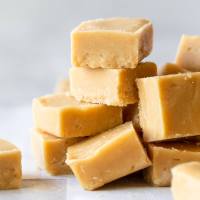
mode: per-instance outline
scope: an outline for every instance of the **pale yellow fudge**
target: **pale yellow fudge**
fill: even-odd
[[[78,67],[101,68],[135,68],[140,61],[144,58],[149,55],[152,49],[153,33],[152,23],[148,20],[144,19],[124,18],[111,18],[107,19],[100,19],[83,22],[71,32],[71,39],[72,65]]]
[[[7,189],[12,189],[19,188],[21,185],[22,176],[21,161],[21,153],[19,149],[14,145],[7,141],[0,139],[0,190]]]
[[[67,94],[59,94],[55,95],[50,95],[37,98],[33,100],[33,109],[34,127],[41,130],[56,136],[68,138],[75,137],[95,135],[96,134],[106,130],[122,123],[122,110],[120,107],[116,107],[97,104],[83,103],[77,101],[72,97]]]
[[[173,199],[176,200],[197,200],[199,199],[200,185],[200,162],[191,162],[187,163],[181,164],[172,169],[172,176],[173,174],[171,190],[173,195]]]
[[[116,127],[100,134],[96,136],[92,137],[74,145],[70,146],[67,151],[67,163],[70,167],[78,180],[84,189],[89,190],[93,190],[102,186],[107,183],[137,171],[144,168],[148,167],[151,163],[133,127],[131,122],[127,122],[124,124]]]
[[[59,81],[56,85],[54,92],[56,94],[64,93],[69,92],[70,87],[69,84],[69,80],[67,79],[63,79]]]
[[[179,164],[191,161],[200,161],[200,144],[198,143],[186,141],[179,142],[175,142],[171,141],[172,142],[166,142],[154,144],[149,144],[148,147],[148,153],[152,162],[152,166],[151,166],[145,170],[145,176],[148,182],[149,182],[156,186],[169,186],[171,182],[171,168]]]
[[[82,138],[68,138],[70,139],[63,138],[59,138],[46,133],[35,129],[33,132],[31,139],[33,155],[35,159],[37,165],[40,169],[44,169],[45,170],[52,175],[57,175],[66,174],[70,171],[69,168],[65,162],[67,149],[70,145],[74,144],[82,140]]]
[[[136,104],[130,104],[123,108],[123,120],[124,122],[131,121],[132,121],[134,127],[137,132],[138,133],[142,131],[140,125],[139,116],[139,112],[138,103],[134,103]]]
[[[184,69],[184,68],[177,65],[178,64],[171,63],[167,63],[161,67],[159,73],[159,75],[166,75],[173,74],[184,73],[189,72],[188,70]]]
[[[70,91],[73,96],[79,101],[104,104],[108,105],[119,106],[125,106],[128,104],[132,104],[138,102],[138,95],[136,86],[135,81],[136,78],[153,76],[157,74],[157,68],[155,64],[150,62],[145,62],[147,63],[142,63],[138,65],[135,69],[104,69],[98,68],[100,69],[80,68],[72,67],[70,70]]]
[[[192,73],[188,73],[172,75],[152,77],[148,78],[138,79],[137,83],[139,91],[140,103],[140,113],[139,111],[140,119],[140,124],[143,130],[144,135],[144,140],[148,142],[151,141],[156,141],[189,136],[200,135],[200,92],[200,72],[194,72]]]
[[[176,58],[176,64],[190,71],[200,71],[200,34],[198,37],[197,35],[195,36],[183,35],[181,38],[177,53]]]

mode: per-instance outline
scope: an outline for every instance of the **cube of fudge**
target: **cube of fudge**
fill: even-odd
[[[132,104],[138,101],[138,95],[136,86],[135,82],[136,78],[143,77],[153,76],[157,74],[157,68],[155,64],[150,62],[141,63],[134,69],[100,69],[80,68],[72,67],[70,70],[70,90],[71,94],[79,101],[81,101],[93,103],[97,103],[116,106],[125,106],[128,104]]]
[[[21,161],[21,153],[19,149],[14,145],[7,141],[0,139],[0,190],[7,189],[15,189],[20,187],[21,185],[22,176]]]
[[[74,145],[70,146],[67,151],[67,163],[70,167],[83,188],[89,190],[93,190],[102,186],[107,183],[147,167],[151,164],[143,147],[133,127],[131,122],[127,122],[124,124],[116,127],[100,134],[92,137]]]
[[[55,136],[49,134],[35,129],[31,138],[32,148],[34,157],[37,165],[40,169],[44,169],[45,170],[52,175],[57,175],[66,174],[70,171],[69,168],[65,162],[67,149],[70,145],[74,144],[82,140],[82,138],[59,138]]]
[[[190,71],[200,71],[200,36],[195,36],[183,35],[180,41],[176,58],[176,64]]]
[[[101,68],[135,68],[140,61],[144,58],[149,55],[152,49],[153,32],[152,23],[148,20],[144,19],[122,18],[111,18],[109,19],[100,19],[87,21],[82,23],[77,27],[74,30],[71,35],[71,48],[72,56],[71,60],[73,65],[78,67]]]
[[[175,200],[196,200],[199,198],[200,184],[200,162],[190,162],[188,163],[180,164],[172,169],[172,174],[173,174],[171,190],[172,190],[173,198]]]
[[[189,72],[188,70],[184,69],[184,68],[177,65],[178,64],[170,63],[166,63],[160,70],[159,75],[166,75],[173,74],[184,73]]]
[[[169,186],[171,182],[171,169],[175,166],[182,163],[193,161],[200,161],[200,144],[197,142],[181,141],[183,142],[176,142],[170,141],[172,142],[167,142],[151,144],[148,145],[148,153],[152,162],[152,166],[151,166],[145,170],[145,176],[146,180],[156,186]]]
[[[122,123],[122,110],[120,107],[116,107],[97,104],[83,103],[76,101],[74,98],[67,94],[58,94],[56,95],[50,95],[37,98],[33,100],[33,109],[34,127],[43,131],[59,137],[71,138],[72,137],[80,137],[94,135],[101,132],[118,125]]]
[[[200,100],[200,72],[194,72],[192,73],[188,73],[172,75],[138,79],[137,83],[139,91],[140,103],[140,124],[143,130],[144,136],[144,140],[148,142],[151,141],[155,141],[191,136],[200,135]]]

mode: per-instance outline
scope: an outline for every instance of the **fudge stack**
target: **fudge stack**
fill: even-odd
[[[38,166],[53,175],[66,174],[71,169],[84,189],[93,190],[119,178],[145,168],[144,174],[147,180],[155,185],[162,186],[170,185],[171,177],[170,170],[175,164],[192,160],[200,160],[200,151],[198,151],[198,138],[192,136],[200,135],[200,120],[199,116],[200,110],[200,73],[196,72],[192,73],[177,62],[176,64],[167,64],[164,68],[161,76],[157,76],[157,68],[155,63],[141,61],[151,53],[153,40],[153,32],[152,23],[145,19],[119,18],[110,18],[87,21],[82,23],[71,32],[71,56],[72,66],[69,73],[69,88],[66,82],[64,89],[62,84],[61,92],[33,99],[34,130],[32,136],[32,143],[34,155]],[[190,139],[181,139],[187,137]]]

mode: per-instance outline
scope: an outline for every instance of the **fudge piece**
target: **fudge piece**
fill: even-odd
[[[197,135],[200,135],[200,92],[200,72],[194,72],[192,73],[188,73],[147,78],[139,79],[137,81],[139,91],[140,103],[140,124],[143,130],[144,136],[144,141],[156,141],[175,138]]]
[[[191,161],[200,161],[200,146],[199,142],[190,142],[188,141],[176,142],[170,141],[172,142],[166,142],[154,144],[149,144],[148,147],[148,153],[150,157],[152,162],[152,166],[151,166],[145,170],[145,176],[148,182],[149,182],[156,186],[169,186],[171,182],[171,168],[179,164]]]
[[[5,189],[12,189],[19,188],[21,185],[22,174],[21,165],[21,153],[19,149],[14,145],[10,143],[7,141],[0,139],[0,190]]]
[[[73,96],[78,100],[87,102],[104,104],[116,106],[125,106],[128,104],[132,104],[138,101],[138,97],[137,90],[135,82],[135,79],[139,77],[144,77],[153,76],[157,74],[157,68],[155,64],[150,62],[145,63],[141,63],[134,69],[101,69],[80,68],[72,67],[70,70],[70,91]]]
[[[67,163],[70,167],[80,183],[82,187],[88,190],[93,190],[106,184],[114,180],[132,173],[144,168],[148,167],[151,163],[133,127],[131,122],[126,122],[126,123],[109,130],[98,135],[85,140],[77,144],[70,146],[67,151]]]
[[[69,92],[69,88],[70,88],[69,84],[69,80],[67,79],[62,79],[64,80],[60,80],[56,85],[54,93],[57,94]]]
[[[183,35],[180,41],[180,42],[176,58],[176,64],[190,71],[200,71],[200,36],[195,36]]]
[[[124,122],[131,121],[132,121],[134,127],[137,133],[141,132],[142,131],[140,126],[139,117],[139,112],[138,103],[134,103],[136,104],[130,104],[123,108],[123,120]]]
[[[64,138],[60,138],[53,136],[41,131],[35,129],[32,136],[31,140],[33,153],[35,160],[39,168],[44,169],[49,173],[52,175],[55,175],[66,174],[69,172],[69,168],[65,162],[66,158],[67,147],[78,142],[82,140],[82,138],[70,138],[68,139]]]
[[[148,20],[144,19],[122,18],[111,18],[109,19],[100,19],[88,21],[81,23],[78,27],[74,29],[71,35],[71,48],[72,56],[71,60],[73,65],[78,67],[101,68],[135,68],[140,61],[144,58],[149,55],[152,49],[153,32],[152,23]]]
[[[188,162],[190,163],[181,164],[173,168],[172,171],[173,176],[172,181],[172,185],[171,189],[173,196],[174,200],[197,200],[199,199],[200,183],[200,162]]]
[[[67,137],[65,138],[76,137],[94,135],[101,132],[113,127],[122,123],[122,110],[120,107],[116,107],[97,104],[82,103],[77,101],[72,97],[67,94],[58,94],[56,95],[52,95],[40,97],[33,100],[33,112],[34,124],[35,128],[39,129],[43,131],[59,137]]]
[[[173,74],[184,73],[189,72],[188,70],[184,69],[184,68],[177,65],[178,64],[170,63],[166,63],[163,67],[162,65],[161,71],[160,69],[159,75],[166,75]]]

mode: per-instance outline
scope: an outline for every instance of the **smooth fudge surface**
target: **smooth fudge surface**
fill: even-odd
[[[0,190],[9,189],[15,189],[20,187],[21,185],[22,176],[21,161],[21,153],[19,149],[14,145],[7,141],[0,139]]]
[[[185,69],[189,70],[190,71],[200,71],[200,34],[199,36],[183,35],[181,38],[177,53],[176,58],[176,64],[177,64]]]
[[[166,75],[173,74],[184,73],[189,72],[189,71],[180,66],[176,65],[178,64],[172,63],[165,63],[167,64],[163,65],[159,73],[159,75]]]
[[[72,67],[70,70],[70,93],[79,101],[104,104],[108,105],[119,106],[124,106],[138,102],[138,94],[135,82],[136,78],[146,77],[153,76],[157,75],[157,65],[151,62],[147,62],[145,63],[141,63],[134,69],[104,69],[98,68],[100,69],[80,68]]]
[[[200,133],[200,90],[200,72],[194,72],[192,73],[188,73],[172,75],[152,77],[148,78],[138,79],[137,84],[139,91],[140,104],[139,106],[140,124],[143,130],[144,135],[144,140],[148,142],[151,141],[156,141],[190,136],[199,135]]]
[[[152,144],[148,144],[148,153],[152,162],[152,166],[151,166],[145,170],[145,174],[146,180],[156,186],[169,186],[171,182],[171,169],[175,166],[182,163],[193,161],[200,161],[200,146],[199,142],[193,142],[185,141],[179,142],[172,141],[168,142],[165,142]]]
[[[73,145],[68,148],[67,155],[67,163],[70,167],[83,188],[89,190],[93,190],[102,186],[107,183],[119,178],[127,175],[147,167],[151,164],[143,147],[133,127],[131,122],[126,122],[126,123],[109,130],[98,135],[85,140],[77,144]]]
[[[200,183],[200,162],[190,162],[182,164],[181,164],[177,166],[172,169],[172,176],[173,174],[171,190],[173,195],[173,199],[176,200],[197,200],[199,199]]]
[[[42,169],[46,170],[49,174],[54,175],[59,175],[66,174],[70,171],[69,168],[65,162],[67,149],[70,145],[74,144],[82,140],[82,138],[59,138],[55,136],[49,134],[35,129],[33,132],[31,139],[32,147],[33,154],[37,165],[40,169]]]
[[[59,137],[63,137],[67,138],[94,135],[101,132],[118,125],[122,123],[122,108],[118,107],[108,106],[100,104],[96,104],[84,103],[76,101],[73,97],[67,94],[59,94],[57,95],[50,95],[37,98],[33,100],[33,107],[34,127],[43,131]]]
[[[135,68],[140,61],[144,58],[149,55],[152,49],[153,33],[152,23],[148,20],[144,19],[124,18],[112,18],[108,19],[100,19],[83,22],[76,28],[72,31],[71,36],[71,49],[72,65],[78,67],[101,68]]]

